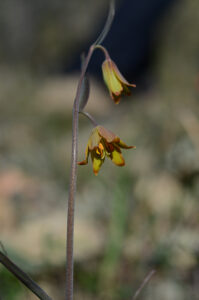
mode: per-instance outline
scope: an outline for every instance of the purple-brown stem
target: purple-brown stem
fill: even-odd
[[[80,77],[78,85],[75,99],[73,107],[72,135],[72,154],[71,161],[70,180],[69,191],[68,206],[67,229],[66,257],[67,261],[66,268],[66,300],[73,300],[73,280],[74,260],[73,256],[74,224],[75,200],[76,187],[77,175],[77,166],[78,144],[78,134],[79,112],[79,108],[80,94],[82,86],[83,79],[85,74],[91,57],[96,46],[92,45],[89,50],[88,54],[85,60]]]
[[[80,113],[88,118],[93,125],[95,127],[99,125],[96,121],[91,115],[92,114],[88,114],[90,113],[84,111],[80,111]]]
[[[109,54],[105,47],[104,47],[101,45],[96,45],[95,48],[98,49],[102,50],[104,53],[106,59],[111,59]]]
[[[53,299],[49,296],[47,294],[39,285],[35,282],[21,269],[7,257],[7,255],[0,251],[0,263],[5,266],[5,268],[9,271],[31,291],[40,299],[43,300],[51,300]],[[1,242],[0,245],[2,249],[5,250]]]
[[[68,206],[67,229],[66,255],[67,262],[66,265],[66,300],[73,300],[73,274],[74,266],[73,251],[74,229],[74,221],[75,203],[75,199],[77,176],[77,166],[78,144],[78,134],[79,112],[79,105],[83,83],[84,77],[87,70],[88,65],[94,50],[98,47],[99,48],[105,52],[105,56],[109,55],[107,54],[105,49],[98,46],[102,43],[110,29],[114,17],[115,11],[115,5],[114,0],[110,0],[109,13],[104,27],[101,33],[96,41],[90,48],[86,58],[84,61],[79,81],[78,85],[75,99],[73,107],[72,135],[72,154],[71,161],[70,180],[69,191]]]

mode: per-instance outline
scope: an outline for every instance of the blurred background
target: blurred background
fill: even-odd
[[[132,90],[132,97],[124,98],[117,107],[110,98],[102,80],[100,64],[104,57],[99,51],[94,55],[90,68],[91,93],[87,111],[91,113],[99,123],[116,133],[129,145],[136,145],[136,150],[123,151],[126,163],[125,168],[117,168],[110,161],[106,160],[97,178],[93,175],[91,164],[78,168],[78,186],[76,204],[75,237],[75,299],[118,300],[131,299],[147,274],[154,268],[157,272],[139,296],[139,300],[176,300],[199,299],[199,111],[198,107],[199,95],[199,2],[195,0],[162,0],[144,1],[126,0],[117,2],[116,17],[111,30],[104,43],[120,70],[129,81],[137,84],[137,88]],[[103,26],[107,14],[108,0],[43,1],[1,0],[0,5],[0,206],[0,238],[10,258],[33,277],[55,299],[64,299],[66,206],[69,178],[71,147],[71,120],[72,106],[78,81],[80,56],[96,38]],[[0,265],[0,300],[37,299],[4,268]],[[79,160],[83,160],[86,144],[92,127],[88,120],[80,115]]]

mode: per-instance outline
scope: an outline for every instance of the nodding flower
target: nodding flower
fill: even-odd
[[[111,97],[117,105],[120,101],[121,95],[125,94],[127,95],[131,95],[131,92],[129,88],[127,87],[136,87],[136,85],[134,84],[130,84],[123,76],[118,69],[115,63],[109,58],[108,58],[103,62],[102,67],[102,69],[103,77],[109,91]]]
[[[97,175],[104,161],[106,156],[111,159],[111,160],[115,165],[119,166],[123,166],[125,165],[125,161],[123,157],[121,152],[121,148],[126,149],[137,148],[134,146],[128,146],[118,137],[113,133],[102,126],[99,125],[93,129],[89,138],[85,153],[86,157],[84,161],[80,162],[77,163],[80,165],[84,165],[88,164],[88,158],[90,153],[93,166],[93,171],[95,175]]]

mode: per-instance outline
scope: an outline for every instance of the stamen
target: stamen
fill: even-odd
[[[99,143],[99,144],[96,150],[96,154],[100,155],[101,159],[103,159],[105,155],[104,147],[102,143]]]
[[[99,156],[101,153],[100,154],[100,149],[98,148],[97,147],[96,152]]]
[[[102,143],[99,143],[99,147],[100,151],[103,151],[104,149],[104,147]]]

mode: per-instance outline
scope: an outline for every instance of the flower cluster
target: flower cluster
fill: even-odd
[[[126,149],[137,148],[134,146],[127,146],[120,138],[110,131],[99,125],[93,125],[96,126],[92,131],[86,148],[85,156],[86,156],[85,160],[77,163],[80,165],[84,165],[88,164],[88,158],[90,153],[93,166],[93,171],[95,175],[97,175],[106,157],[110,158],[113,163],[118,166],[125,166],[125,161],[121,152],[121,148]],[[122,95],[124,94],[129,95],[131,94],[129,87],[136,87],[136,85],[128,82],[123,76],[118,69],[115,63],[111,59],[106,49],[100,45],[98,45],[95,47],[101,49],[104,53],[106,58],[102,65],[102,71],[104,80],[107,87],[109,91],[111,97],[117,105],[119,103]],[[94,124],[93,119],[89,114],[84,112],[84,113]]]

